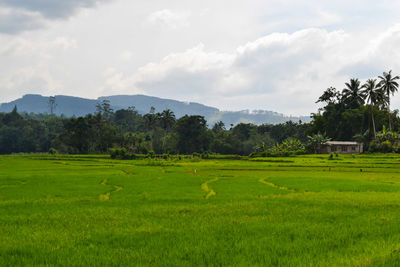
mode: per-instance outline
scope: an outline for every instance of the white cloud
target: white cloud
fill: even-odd
[[[321,27],[326,26],[337,24],[343,21],[343,18],[338,14],[329,12],[327,11],[319,10],[315,13],[317,13],[317,17],[315,19],[311,19],[309,22],[310,25]]]
[[[99,2],[111,1],[109,0],[68,0],[64,1],[46,0],[0,0],[0,33],[11,34],[17,34],[26,31],[38,29],[44,27],[48,20],[63,19],[69,18],[82,8],[90,8],[96,6]]]
[[[315,101],[324,89],[332,85],[341,89],[345,81],[351,77],[344,72],[352,62],[356,62],[361,58],[368,61],[366,55],[374,55],[373,60],[367,62],[367,66],[374,68],[374,62],[393,62],[393,66],[399,66],[398,60],[400,56],[394,49],[400,45],[400,27],[396,26],[379,35],[376,40],[354,46],[355,38],[343,31],[328,31],[314,28],[297,31],[292,34],[282,33],[274,33],[258,39],[237,48],[235,53],[229,53],[207,52],[203,43],[182,53],[175,53],[167,56],[158,63],[150,63],[138,69],[136,73],[132,75],[115,74],[110,82],[119,85],[119,89],[123,91],[138,90],[147,94],[165,97],[175,96],[175,98],[191,100],[213,105],[227,109],[243,109],[250,107],[261,109],[270,109],[297,115],[306,114],[316,110]],[[382,65],[381,72],[387,69]],[[390,55],[395,55],[394,59],[390,59]],[[380,53],[382,49],[389,52]]]
[[[174,29],[185,27],[189,26],[189,20],[190,14],[189,12],[177,11],[173,11],[168,9],[164,9],[151,13],[148,17],[148,21],[151,23],[156,24],[160,24],[168,27]]]
[[[77,48],[77,40],[71,39],[65,37],[59,36],[52,40],[32,41],[32,40],[20,37],[15,38],[8,42],[5,42],[4,46],[0,48],[0,55],[14,56],[19,57],[29,57],[41,55],[45,57],[50,57],[52,54],[52,50],[56,50],[60,49],[65,51],[65,50]]]
[[[297,102],[301,97],[295,96],[296,92],[302,91],[305,86],[314,90],[304,95],[315,97],[320,88],[315,89],[315,84],[326,82],[326,77],[335,75],[341,66],[338,61],[342,46],[349,37],[342,31],[329,32],[317,29],[308,29],[289,34],[283,34],[277,33],[269,35],[239,47],[235,53],[230,54],[205,51],[205,47],[201,44],[182,53],[171,54],[163,59],[158,63],[150,63],[141,68],[133,75],[123,79],[121,75],[115,76],[113,81],[128,90],[132,88],[137,88],[149,94],[167,97],[171,95],[175,95],[182,99],[188,99],[215,104],[227,103],[224,107],[229,109],[229,99],[238,98],[255,98],[251,105],[259,108],[270,109],[273,104],[266,100],[278,96],[295,97]],[[291,105],[289,100],[287,105],[281,105],[273,107],[288,110]],[[243,108],[250,103],[243,102],[238,105]],[[331,66],[326,68],[326,64]]]
[[[0,77],[0,81],[5,94],[10,94],[10,95],[18,93],[19,94],[38,93],[47,94],[45,95],[57,94],[57,89],[62,88],[62,82],[54,78],[49,69],[44,65],[40,65],[33,67],[26,67],[13,72],[8,72],[6,77]],[[16,92],[15,88],[19,88]]]
[[[45,21],[41,15],[37,12],[28,11],[2,7],[0,5],[0,33],[12,34],[16,34],[21,32],[25,30],[32,30],[43,27],[45,25]]]
[[[64,82],[56,76],[54,72],[62,66],[54,67],[49,66],[55,59],[55,53],[59,56],[69,51],[77,48],[76,40],[60,36],[53,39],[47,40],[35,41],[21,37],[9,39],[3,36],[0,39],[4,44],[0,49],[0,58],[8,64],[0,64],[0,76],[1,92],[3,96],[14,97],[20,96],[27,93],[32,93],[57,94],[59,90],[64,89]]]
[[[120,54],[120,59],[124,61],[128,61],[132,59],[133,53],[130,51],[124,51],[124,52]]]

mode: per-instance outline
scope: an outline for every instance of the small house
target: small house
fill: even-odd
[[[329,141],[322,145],[321,148],[320,153],[325,154],[335,153],[342,154],[350,154],[363,153],[363,144],[361,143],[350,141]]]

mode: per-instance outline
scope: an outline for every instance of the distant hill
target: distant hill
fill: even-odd
[[[221,120],[228,126],[231,124],[236,124],[241,122],[258,124],[267,123],[275,124],[285,122],[290,120],[295,121],[310,121],[310,117],[291,117],[275,112],[262,110],[254,111],[221,111],[216,108],[197,103],[172,100],[142,95],[120,95],[101,97],[97,99],[88,99],[69,96],[57,95],[55,97],[57,105],[55,111],[56,115],[75,116],[83,116],[96,111],[96,104],[104,100],[109,100],[114,110],[123,109],[130,107],[134,107],[140,113],[144,114],[149,112],[151,107],[155,108],[157,113],[167,109],[173,110],[177,118],[187,115],[199,115],[204,116],[210,125]],[[19,112],[36,113],[49,113],[49,97],[33,94],[29,94],[8,103],[4,103],[0,105],[0,112],[10,112],[16,105]]]

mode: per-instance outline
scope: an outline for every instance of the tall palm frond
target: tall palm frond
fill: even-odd
[[[400,76],[392,76],[392,70],[388,71],[390,72],[384,72],[382,76],[377,76],[380,80],[378,85],[385,94],[387,102],[387,106],[389,119],[389,130],[392,131],[391,123],[390,110],[390,96],[395,94],[394,93],[398,91],[399,83],[396,81],[400,79]]]
[[[372,120],[374,135],[375,139],[376,137],[376,131],[374,115],[374,107],[377,107],[378,103],[380,103],[383,98],[384,93],[383,95],[382,90],[380,90],[377,86],[377,80],[375,79],[370,79],[366,81],[366,82],[362,87],[364,96],[366,97],[367,103],[370,103],[370,109]]]
[[[343,102],[350,106],[352,108],[357,108],[364,104],[365,100],[365,96],[362,90],[361,91],[360,81],[357,79],[351,79],[349,83],[345,83],[346,87],[342,91]]]

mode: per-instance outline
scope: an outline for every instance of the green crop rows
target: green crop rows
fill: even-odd
[[[99,266],[291,266],[400,266],[400,156],[383,155],[340,156],[331,160],[325,155],[284,158],[268,158],[249,160],[149,160],[125,161],[111,160],[105,156],[68,156],[20,155],[0,157],[0,266],[30,265]]]

